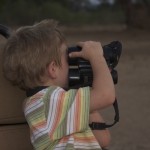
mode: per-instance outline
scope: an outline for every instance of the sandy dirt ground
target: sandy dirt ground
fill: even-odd
[[[108,30],[96,29],[92,28],[92,29],[83,30],[78,28],[79,29],[69,30],[65,29],[65,35],[66,35],[70,45],[75,45],[79,41],[93,40],[100,41],[104,45],[109,43],[112,41],[118,40],[122,43],[123,49],[122,55],[120,59],[119,63],[116,68],[118,72],[119,79],[118,84],[115,85],[116,89],[116,92],[118,100],[120,113],[120,119],[119,123],[110,129],[112,137],[112,141],[109,150],[150,150],[150,141],[149,143],[150,137],[150,31],[145,31],[129,30],[131,31],[116,29],[112,30],[106,29]],[[113,122],[114,112],[112,107],[111,107],[101,112],[105,118],[106,122]]]
[[[118,72],[118,84],[116,84],[116,90],[120,113],[120,119],[119,123],[110,129],[112,137],[112,141],[109,150],[150,150],[150,141],[149,143],[150,137],[150,64],[150,31],[142,31],[132,30],[128,31],[126,30],[122,31],[118,30],[111,31],[109,30],[105,31],[97,30],[96,31],[92,30],[88,30],[84,32],[76,32],[78,31],[70,32],[66,32],[70,45],[74,44],[78,41],[94,40],[99,41],[104,45],[111,42],[111,41],[118,40],[122,43],[123,51],[119,63],[116,68]],[[105,120],[109,123],[113,121],[114,114],[113,107],[111,107],[101,112],[105,118]]]

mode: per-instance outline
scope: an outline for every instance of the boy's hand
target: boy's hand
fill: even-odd
[[[98,56],[100,60],[100,56],[103,56],[103,50],[101,45],[100,42],[91,41],[87,41],[85,42],[79,42],[77,45],[81,47],[83,49],[79,52],[73,52],[68,55],[71,57],[80,57],[90,61],[94,59]]]
[[[85,59],[89,61],[91,65],[93,73],[93,81],[91,90],[90,95],[90,112],[101,109],[107,107],[113,103],[115,99],[115,91],[113,81],[108,67],[105,59],[103,55],[103,50],[101,45],[100,42],[88,41],[86,42],[79,42],[78,45],[83,49],[79,52],[73,52],[68,55],[71,57],[80,57]]]

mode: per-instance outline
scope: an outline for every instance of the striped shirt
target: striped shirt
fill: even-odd
[[[91,149],[97,150],[101,150],[101,149],[89,126],[89,116],[90,94],[90,88],[88,87],[81,88],[77,90],[73,89],[66,91],[59,87],[51,86],[45,89],[44,89],[32,96],[25,100],[24,108],[24,112],[25,116],[30,128],[31,140],[33,145],[36,150],[93,150]]]

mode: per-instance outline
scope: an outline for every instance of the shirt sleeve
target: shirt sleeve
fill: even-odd
[[[63,90],[63,89],[59,87],[51,92],[49,92],[49,101],[47,115],[47,120],[48,132],[51,139],[52,140],[60,139],[61,138],[65,136],[70,135],[77,132],[82,132],[86,130],[89,126],[89,117],[90,97],[90,88],[88,87],[80,88],[76,90],[74,89],[72,89],[68,91]]]

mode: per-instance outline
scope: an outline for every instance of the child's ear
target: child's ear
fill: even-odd
[[[53,61],[49,64],[48,69],[48,75],[53,79],[55,79],[57,76],[57,71],[58,67],[54,61]]]

